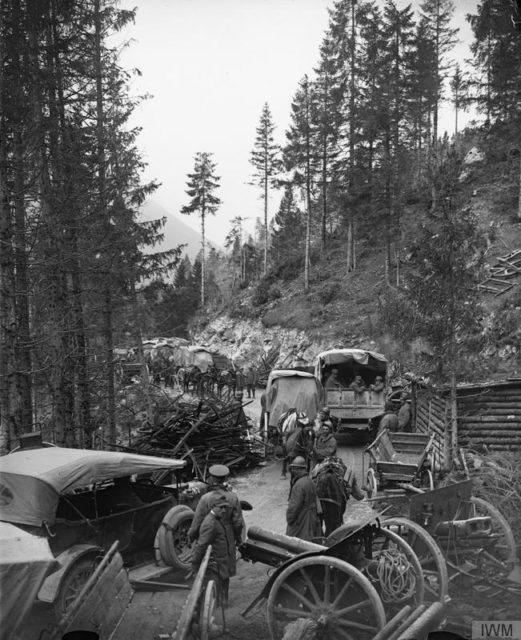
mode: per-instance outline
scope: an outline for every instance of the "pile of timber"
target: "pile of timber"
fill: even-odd
[[[521,448],[521,381],[515,381],[495,384],[458,393],[458,417],[459,439],[461,445],[471,447],[478,444],[492,450],[517,450]]]
[[[234,399],[226,400],[214,397],[200,401],[196,404],[177,400],[170,415],[158,425],[139,428],[138,436],[133,441],[131,450],[137,453],[175,458],[186,458],[191,460],[196,475],[205,477],[207,468],[213,464],[225,464],[233,470],[237,470],[254,467],[262,460],[262,454],[255,442],[250,436],[248,420],[244,412],[242,404]]]

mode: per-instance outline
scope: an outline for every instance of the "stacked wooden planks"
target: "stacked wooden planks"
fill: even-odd
[[[516,450],[521,448],[521,379],[504,381],[458,390],[458,416],[459,440],[461,445],[467,447],[473,447],[477,445],[485,446],[492,450]]]

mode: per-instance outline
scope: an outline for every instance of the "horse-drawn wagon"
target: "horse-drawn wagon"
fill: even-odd
[[[374,498],[380,491],[384,491],[386,495],[403,494],[406,488],[421,487],[433,489],[434,484],[432,456],[434,437],[427,434],[419,433],[391,432],[384,428],[364,451],[369,457],[369,466],[365,476],[369,497]]]

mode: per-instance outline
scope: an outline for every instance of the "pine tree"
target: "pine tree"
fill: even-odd
[[[476,348],[476,338],[480,335],[481,302],[476,292],[480,278],[486,247],[485,239],[477,218],[468,207],[463,207],[461,187],[458,180],[462,164],[461,159],[454,150],[445,154],[434,176],[433,187],[436,191],[436,207],[431,210],[426,223],[422,225],[421,234],[412,249],[415,256],[415,269],[408,275],[405,291],[412,308],[411,326],[416,334],[427,338],[432,348],[436,379],[443,381],[450,381],[452,394],[452,453],[456,454],[457,440],[457,422],[455,412],[455,381],[459,368],[465,361],[463,354]]]
[[[457,41],[458,30],[450,27],[454,11],[454,5],[453,0],[425,0],[421,5],[422,15],[424,17],[427,36],[432,44],[434,56],[434,101],[432,117],[432,141],[435,157],[437,149],[439,108],[444,96],[444,85],[450,65],[447,56]]]
[[[314,124],[316,120],[316,96],[314,87],[306,75],[302,80],[292,103],[291,122],[290,127],[286,133],[287,143],[284,149],[284,162],[286,169],[293,172],[292,184],[303,189],[306,206],[306,225],[304,259],[304,289],[308,290],[309,286],[311,235],[313,185],[317,169],[317,163],[316,140]]]
[[[275,129],[269,105],[265,103],[262,110],[259,124],[256,130],[256,136],[253,149],[250,160],[255,170],[255,176],[256,182],[262,189],[262,198],[264,205],[264,274],[267,274],[268,256],[268,210],[269,188],[275,185],[274,178],[281,168],[280,159],[280,147],[275,143],[273,134]]]
[[[205,301],[205,220],[207,215],[211,214],[214,215],[222,201],[214,194],[219,186],[220,178],[216,176],[215,172],[216,166],[212,159],[213,154],[205,152],[198,152],[195,156],[194,169],[193,173],[189,173],[187,183],[188,189],[185,191],[190,198],[190,203],[181,209],[181,213],[189,215],[195,212],[199,214],[201,221],[201,240],[200,283],[201,305],[204,309]]]

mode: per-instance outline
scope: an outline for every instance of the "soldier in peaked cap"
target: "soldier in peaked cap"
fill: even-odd
[[[192,556],[192,570],[195,575],[209,545],[213,545],[205,577],[207,581],[213,579],[216,585],[218,601],[219,604],[226,605],[228,601],[229,578],[234,574],[230,572],[229,559],[231,551],[235,556],[235,547],[233,539],[225,523],[226,513],[228,509],[228,501],[225,494],[219,491],[214,491],[209,494],[211,498],[209,505],[210,509],[202,521],[198,538],[193,547]]]
[[[196,508],[192,524],[187,535],[192,543],[199,537],[203,521],[210,511],[212,503],[216,496],[223,496],[228,505],[221,515],[221,521],[226,529],[228,538],[233,543],[229,545],[228,564],[229,577],[236,574],[236,554],[235,545],[242,544],[241,535],[244,524],[242,514],[242,510],[238,496],[230,490],[226,482],[230,472],[226,465],[216,464],[209,467],[209,483],[208,492],[202,496]],[[227,603],[227,592],[224,588],[223,593],[224,602]]]

